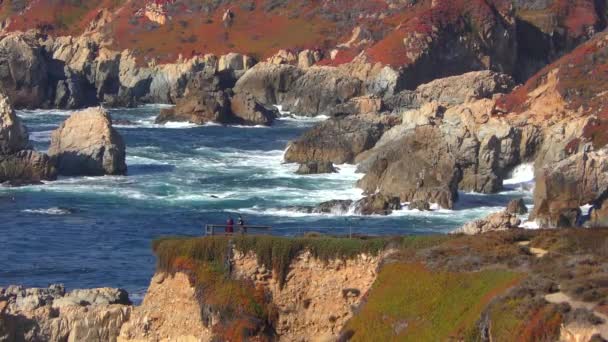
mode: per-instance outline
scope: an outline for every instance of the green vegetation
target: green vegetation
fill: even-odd
[[[522,277],[518,273],[502,270],[490,270],[473,273],[433,272],[421,264],[395,263],[387,265],[382,269],[366,303],[359,314],[347,324],[346,330],[354,341],[441,341],[451,339],[461,339],[469,334],[488,302],[496,295],[515,285]]]

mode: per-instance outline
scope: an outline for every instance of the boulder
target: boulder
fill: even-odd
[[[125,145],[121,136],[112,126],[112,122],[108,113],[101,108],[91,108],[73,114],[52,133],[51,144],[49,150],[49,154],[56,162],[60,174],[67,175],[126,175],[127,167],[125,161]]]
[[[380,122],[374,122],[358,116],[349,116],[343,119],[333,118],[322,122],[303,134],[300,138],[290,143],[285,154],[285,161],[297,163],[320,162],[330,162],[337,164],[352,163],[357,155],[373,147],[380,138],[384,130],[386,125]]]
[[[302,51],[298,54],[298,67],[303,69],[308,68],[312,66],[322,59],[322,53],[318,50],[311,50],[307,49]]]
[[[11,33],[0,39],[0,86],[10,100],[11,104],[17,108],[39,108],[44,104],[47,99],[48,81],[48,73],[47,64],[43,56],[42,50],[37,44],[35,38],[23,33]]]
[[[389,215],[395,210],[401,210],[402,208],[401,203],[398,197],[390,197],[380,194],[376,194],[374,195],[368,196],[360,200],[355,203],[355,213],[363,215]]]
[[[270,106],[266,106],[260,103],[251,95],[247,93],[237,93],[230,99],[230,110],[236,121],[240,121],[241,124],[250,125],[263,125],[270,126],[273,122],[280,114],[276,108]]]
[[[528,213],[528,210],[523,199],[517,199],[510,201],[507,206],[506,211],[507,213],[515,215],[522,215]]]
[[[578,153],[562,161],[546,167],[538,171],[536,175],[536,183],[534,193],[534,210],[531,217],[542,227],[570,227],[578,225],[581,212],[580,207],[587,204],[592,204],[598,208],[602,205],[603,199],[608,188],[608,147],[597,151]],[[593,219],[600,223],[603,219],[596,213]]]
[[[301,164],[296,172],[297,174],[304,175],[320,174],[333,173],[337,172],[336,168],[334,167],[333,163],[329,162],[309,162]]]
[[[495,231],[501,231],[519,227],[522,221],[518,219],[516,215],[508,213],[505,211],[492,214],[485,218],[473,221],[466,224],[460,228],[452,232],[456,234],[460,233],[468,235],[475,235]]]

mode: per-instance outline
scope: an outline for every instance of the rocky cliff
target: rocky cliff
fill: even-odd
[[[44,289],[0,288],[0,341],[168,341],[265,340],[298,341],[439,340],[449,339],[536,341],[540,335],[549,340],[573,341],[606,338],[605,307],[603,300],[608,290],[604,281],[607,255],[596,247],[606,243],[606,229],[529,231],[512,229],[470,237],[462,235],[364,239],[345,239],[320,236],[288,239],[259,236],[160,239],[153,244],[158,257],[158,269],[140,306],[131,306],[123,290],[111,289],[74,290],[68,293],[58,284]]]

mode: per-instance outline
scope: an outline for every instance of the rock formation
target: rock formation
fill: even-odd
[[[34,183],[38,183],[43,180],[55,180],[57,172],[53,164],[47,155],[32,150],[29,143],[29,136],[27,130],[13,110],[6,96],[0,94],[0,183],[7,183],[11,185],[21,185]]]
[[[261,104],[250,93],[240,92],[234,94],[228,89],[224,89],[221,78],[215,74],[213,70],[206,69],[190,79],[185,96],[178,100],[174,108],[164,109],[156,119],[156,123],[162,124],[170,121],[185,122],[200,124],[211,122],[223,124],[262,125],[271,125],[279,113],[277,109]]]
[[[495,231],[506,230],[519,227],[522,221],[518,219],[516,215],[508,213],[507,211],[502,211],[497,213],[492,214],[485,218],[473,221],[466,224],[452,233],[460,233],[468,235],[475,235]]]
[[[285,110],[290,111],[296,114],[308,116],[327,115],[334,106],[343,103],[352,98],[363,94],[362,81],[349,75],[341,69],[330,67],[313,67],[306,69],[302,69],[289,65],[280,65],[265,63],[259,63],[238,80],[234,89],[236,93],[243,92],[249,93],[262,103],[270,105],[282,105]]]
[[[112,126],[112,122],[108,113],[100,108],[91,108],[73,114],[52,133],[51,145],[49,149],[49,154],[56,162],[60,174],[67,175],[124,175],[127,170],[125,159],[125,145],[121,136]]]
[[[333,173],[337,172],[337,171],[331,162],[310,162],[301,164],[296,172],[298,174],[305,175],[316,174]]]
[[[533,217],[542,227],[573,227],[579,225],[581,213],[580,207],[587,204],[592,204],[598,208],[602,206],[605,197],[608,192],[608,149],[604,148],[603,150],[588,153],[584,152],[574,155],[556,164],[551,165],[537,172],[534,194],[534,208]],[[602,220],[596,217],[597,222]]]
[[[48,288],[25,288],[17,286],[13,286],[0,290],[0,340],[17,341],[116,341],[123,323],[129,319],[132,310],[128,296],[124,290],[107,288],[86,290],[76,290],[66,293],[62,285],[52,285]]]

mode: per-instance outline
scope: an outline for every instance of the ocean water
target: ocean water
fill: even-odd
[[[524,165],[516,170],[505,192],[494,195],[463,193],[455,210],[440,210],[429,212],[403,210],[386,217],[360,217],[347,212],[334,215],[304,214],[290,208],[301,205],[313,205],[331,199],[359,199],[362,195],[355,183],[362,175],[355,172],[356,166],[340,165],[338,174],[307,176],[295,175],[297,166],[283,163],[283,154],[288,143],[323,118],[310,119],[291,116],[287,113],[272,127],[225,127],[218,125],[199,126],[180,123],[154,125],[154,119],[162,106],[145,106],[140,108],[111,110],[112,118],[132,121],[133,125],[116,125],[127,144],[128,177],[86,177],[64,178],[43,185],[18,188],[0,188],[0,285],[21,284],[28,286],[46,286],[51,283],[64,283],[69,289],[106,286],[126,288],[136,301],[145,292],[154,269],[155,260],[150,249],[152,239],[165,235],[203,235],[203,224],[222,224],[229,216],[242,215],[248,224],[273,226],[271,234],[290,236],[312,231],[331,234],[357,234],[382,235],[446,233],[471,220],[501,209],[510,199],[523,197],[530,203],[531,166]],[[48,150],[51,132],[69,115],[70,111],[39,110],[18,112],[29,129],[31,139],[38,150]]]

